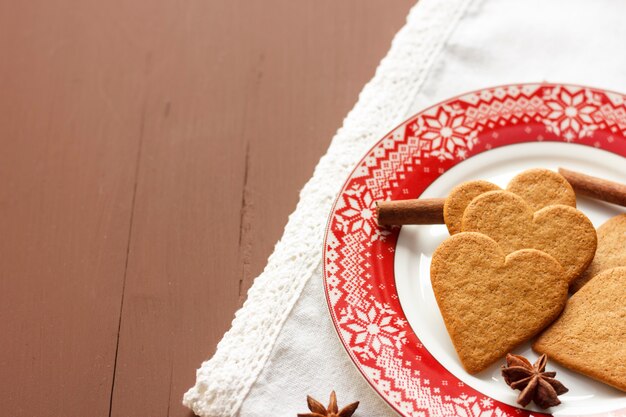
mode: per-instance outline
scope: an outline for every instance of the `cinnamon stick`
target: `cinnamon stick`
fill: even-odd
[[[559,167],[558,172],[567,180],[578,195],[583,195],[622,206],[626,206],[626,185],[576,172]]]
[[[446,198],[431,198],[429,199],[397,200],[393,201],[383,201],[377,202],[377,216],[378,224],[382,226],[397,225],[420,224],[444,224],[443,211],[443,206]]]
[[[377,216],[378,224],[382,226],[418,224],[444,224],[443,207],[446,198],[433,198],[429,199],[400,200],[390,201],[381,201],[377,203]],[[626,207],[626,184],[619,183],[591,176],[559,167],[558,172],[567,180],[578,195],[583,195]]]

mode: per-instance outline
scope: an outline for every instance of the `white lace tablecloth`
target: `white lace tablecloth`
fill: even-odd
[[[242,308],[238,311],[230,329],[219,344],[215,356],[201,365],[197,373],[197,382],[184,396],[183,403],[200,416],[215,417],[238,416],[246,417],[291,416],[307,411],[305,395],[309,394],[325,403],[331,390],[336,389],[340,406],[357,400],[362,402],[355,416],[384,416],[396,414],[364,380],[339,342],[330,320],[322,286],[322,243],[329,210],[345,178],[367,150],[388,131],[412,114],[443,99],[468,91],[499,84],[546,81],[587,85],[626,92],[626,26],[622,23],[626,12],[626,2],[567,0],[421,0],[410,12],[406,24],[397,34],[387,55],[381,62],[374,77],[363,89],[356,104],[333,139],[326,155],[320,160],[312,178],[301,191],[300,200],[262,274],[255,281]],[[445,409],[424,415],[446,415]]]

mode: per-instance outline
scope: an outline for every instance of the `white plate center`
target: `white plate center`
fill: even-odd
[[[518,392],[511,390],[502,380],[499,369],[504,360],[477,375],[470,375],[462,367],[446,330],[432,290],[429,272],[432,254],[438,245],[449,235],[444,225],[428,226],[403,226],[399,236],[394,261],[396,285],[401,305],[413,330],[426,348],[443,366],[464,383],[497,400],[515,406]],[[428,188],[422,197],[445,197],[452,188],[463,181],[478,179],[486,179],[504,188],[513,176],[526,169],[540,167],[556,170],[560,166],[608,179],[626,182],[626,159],[606,151],[580,145],[550,142],[535,142],[508,146],[489,151],[471,158],[457,165],[445,173]],[[548,368],[557,371],[557,377],[570,391],[560,397],[562,404],[550,410],[555,416],[580,415],[626,409],[626,394],[550,362]],[[597,227],[609,218],[626,210],[586,198],[578,198],[578,208],[584,212]],[[529,358],[533,362],[538,356],[527,343],[514,351]]]

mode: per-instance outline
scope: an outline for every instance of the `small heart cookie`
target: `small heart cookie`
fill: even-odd
[[[580,211],[572,207],[564,205],[552,205],[536,211],[519,195],[506,191],[489,191],[473,199],[466,209],[462,221],[462,232],[477,232],[485,234],[495,240],[505,253],[527,248],[533,248],[547,253],[553,257],[563,266],[569,283],[583,272],[594,258],[597,242],[596,231],[589,219]]]
[[[431,280],[435,296],[449,334],[464,368],[472,374],[483,370],[512,350],[521,343],[531,338],[549,324],[558,316],[566,302],[568,285],[561,265],[550,255],[534,249],[521,250],[506,255],[493,239],[478,233],[459,233],[445,240],[434,252],[431,265]]]
[[[569,299],[562,315],[540,335],[533,345],[535,351],[546,354],[552,359],[566,367],[586,375],[626,392],[626,268],[621,267],[604,271],[595,277]]]
[[[568,181],[561,175],[553,171],[538,168],[524,171],[513,178],[507,186],[506,190],[521,196],[531,207],[535,211],[550,205],[561,204],[576,207],[576,198],[575,193]],[[444,204],[444,220],[451,235],[462,231],[462,218],[466,208],[472,200],[481,194],[502,189],[489,181],[478,180],[465,182],[455,187],[448,196]]]
[[[598,244],[594,259],[587,270],[580,276],[571,283],[570,290],[575,293],[592,278],[605,270],[617,267],[626,267],[626,214],[621,214],[608,220],[597,229]]]

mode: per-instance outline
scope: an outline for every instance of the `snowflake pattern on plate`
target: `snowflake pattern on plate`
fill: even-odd
[[[390,233],[386,230],[378,228],[375,217],[376,206],[370,190],[367,189],[365,185],[355,185],[343,193],[342,205],[338,206],[335,211],[335,218],[338,230],[345,232],[355,232],[361,230],[373,241],[379,239],[384,240],[385,236]]]
[[[544,120],[547,130],[561,136],[568,142],[586,137],[591,137],[598,126],[594,121],[592,116],[598,109],[600,102],[600,98],[598,94],[593,92],[589,89],[581,89],[577,91],[570,90],[558,86],[552,89],[547,89],[544,95],[544,99],[547,105],[551,110]]]
[[[461,111],[450,106],[443,105],[438,110],[434,117],[426,115],[418,118],[413,128],[415,137],[419,137],[420,142],[424,145],[423,149],[427,151],[424,156],[432,156],[441,160],[458,158],[465,159],[469,151],[471,151],[476,139],[477,131],[470,129],[465,123],[465,116]]]
[[[353,362],[376,391],[402,416],[442,416],[494,417],[539,415],[497,401],[465,385],[437,362],[419,340],[408,324],[398,299],[393,272],[394,252],[400,228],[379,228],[375,220],[376,200],[416,198],[437,178],[458,163],[486,150],[522,142],[543,141],[575,142],[584,145],[598,147],[626,157],[626,98],[620,94],[579,86],[548,84],[519,84],[486,89],[462,95],[427,109],[412,117],[381,139],[356,166],[338,196],[330,215],[324,245],[324,285],[331,318],[342,342]],[[625,409],[600,416],[626,416]]]
[[[352,340],[355,352],[366,358],[374,358],[380,354],[383,346],[387,346],[394,347],[399,350],[406,341],[406,330],[401,330],[408,324],[404,320],[395,318],[394,311],[378,302],[374,302],[367,310],[362,310],[358,308],[347,307],[342,316],[340,321],[346,334],[350,333],[348,337]]]

